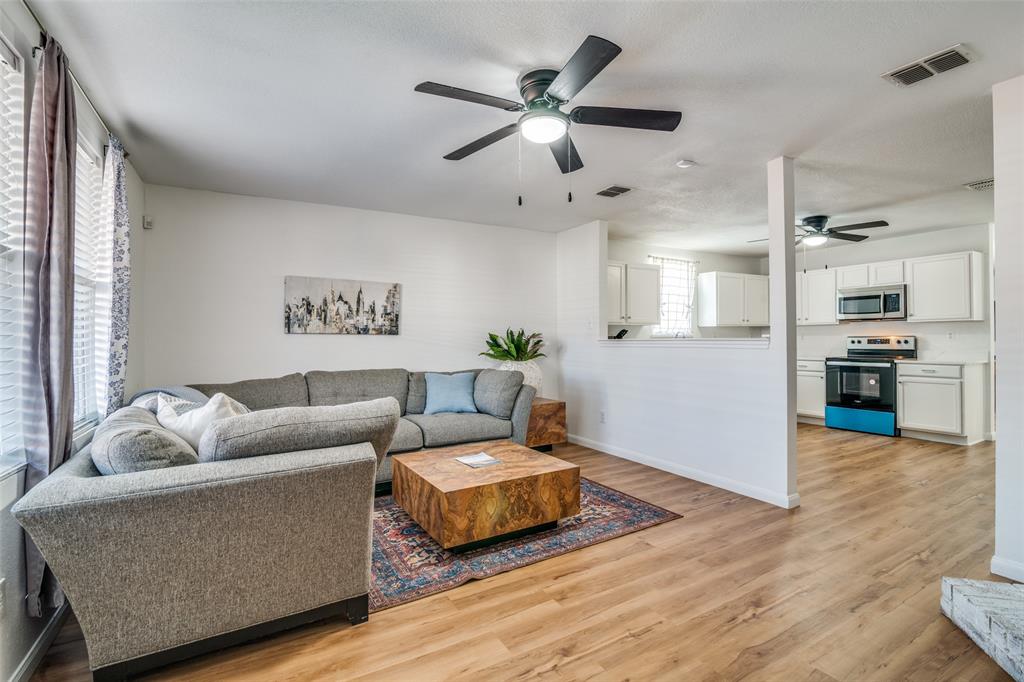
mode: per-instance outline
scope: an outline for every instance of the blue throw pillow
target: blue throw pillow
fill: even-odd
[[[424,414],[447,413],[473,413],[477,412],[474,400],[474,392],[475,374],[471,372],[464,372],[450,375],[446,374],[425,372],[426,396]]]

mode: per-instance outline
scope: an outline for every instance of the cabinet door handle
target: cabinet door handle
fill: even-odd
[[[920,370],[924,373],[931,373],[933,374],[937,372],[937,370],[933,369],[925,369],[923,368]]]

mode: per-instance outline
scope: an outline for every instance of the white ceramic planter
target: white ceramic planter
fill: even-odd
[[[511,370],[523,372],[524,377],[524,383],[534,387],[540,397],[543,380],[543,374],[538,364],[533,360],[527,361],[505,361],[501,364],[500,369],[505,370]]]

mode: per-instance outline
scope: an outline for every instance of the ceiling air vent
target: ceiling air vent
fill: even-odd
[[[887,80],[901,87],[909,86],[936,75],[971,62],[971,54],[961,43],[901,67],[891,72],[881,75]]]
[[[963,185],[966,189],[974,191],[986,191],[994,189],[994,178],[986,179],[972,182]]]
[[[631,188],[613,185],[596,193],[597,195],[612,198],[617,197],[630,191],[631,191]]]

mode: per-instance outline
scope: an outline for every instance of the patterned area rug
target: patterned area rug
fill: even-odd
[[[679,518],[677,514],[584,478],[581,482],[581,514],[562,520],[557,528],[460,554],[451,553],[443,549],[388,496],[378,497],[375,502],[370,611],[378,611],[453,588],[474,579],[481,579]]]

